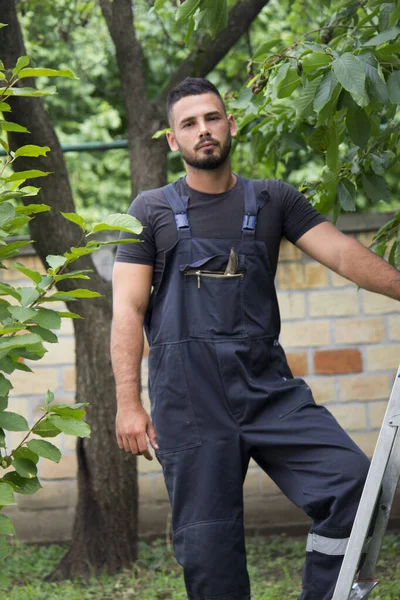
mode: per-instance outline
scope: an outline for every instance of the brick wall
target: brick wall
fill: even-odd
[[[398,302],[362,290],[308,258],[291,244],[283,241],[276,283],[282,319],[281,341],[294,375],[304,377],[313,391],[316,401],[326,405],[359,446],[370,456],[373,452],[393,381],[400,359],[400,315]],[[62,435],[54,439],[64,454],[59,465],[41,459],[39,471],[44,488],[33,496],[18,496],[18,505],[9,510],[20,537],[29,540],[64,540],[70,537],[76,495],[74,438]],[[60,333],[60,344],[50,347],[50,351],[35,369],[36,376],[21,372],[12,377],[14,386],[10,409],[25,415],[31,423],[38,414],[38,406],[43,400],[43,393],[48,389],[54,390],[58,401],[73,402],[75,385],[73,325],[66,321]],[[284,497],[272,481],[252,461],[245,483],[245,513],[247,530],[275,531],[305,529],[310,520]],[[169,527],[169,505],[160,467],[156,460],[150,462],[139,456],[140,530],[142,535],[164,534]],[[379,217],[385,222],[386,216],[372,216],[372,223],[365,217],[352,216],[344,220],[341,227],[366,245],[370,244],[374,231],[380,226]],[[104,252],[97,260],[103,273],[110,274],[112,257]],[[27,254],[22,261],[35,268],[38,258]],[[400,500],[392,511],[392,523],[400,519]],[[147,382],[147,356],[143,361],[143,383]],[[3,280],[20,274],[2,271]],[[10,437],[14,445],[20,438],[21,434],[13,433]],[[148,409],[149,402],[145,386],[144,403]]]

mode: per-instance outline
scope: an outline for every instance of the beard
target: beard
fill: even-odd
[[[190,166],[200,170],[214,170],[223,165],[228,158],[231,150],[232,140],[230,132],[229,132],[222,146],[214,146],[214,150],[206,150],[204,156],[200,158],[188,153],[179,147],[180,152],[183,160]],[[221,151],[217,152],[219,147]],[[206,143],[206,139],[203,143]],[[211,143],[214,140],[210,140]]]

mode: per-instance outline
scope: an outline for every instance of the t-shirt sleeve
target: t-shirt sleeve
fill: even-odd
[[[138,242],[118,245],[115,260],[117,262],[127,262],[129,263],[155,265],[156,249],[154,238],[148,217],[148,211],[147,204],[144,197],[139,194],[132,202],[128,210],[128,214],[139,220],[143,227],[142,233],[138,235],[133,235],[122,231],[118,239],[124,239],[131,238],[141,240]]]
[[[281,181],[280,182],[281,191],[280,189],[281,204],[283,212],[283,234],[288,240],[294,244],[301,236],[314,227],[319,224],[328,220],[313,207],[311,203],[294,187]]]

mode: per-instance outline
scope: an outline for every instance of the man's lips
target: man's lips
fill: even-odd
[[[204,144],[202,144],[202,145],[197,148],[199,149],[206,148],[210,148],[217,145],[216,143],[212,142],[208,142]]]

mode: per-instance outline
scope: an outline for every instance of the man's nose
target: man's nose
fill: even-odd
[[[207,121],[203,120],[199,122],[199,133],[200,137],[207,136],[205,135],[210,135],[210,132]]]

